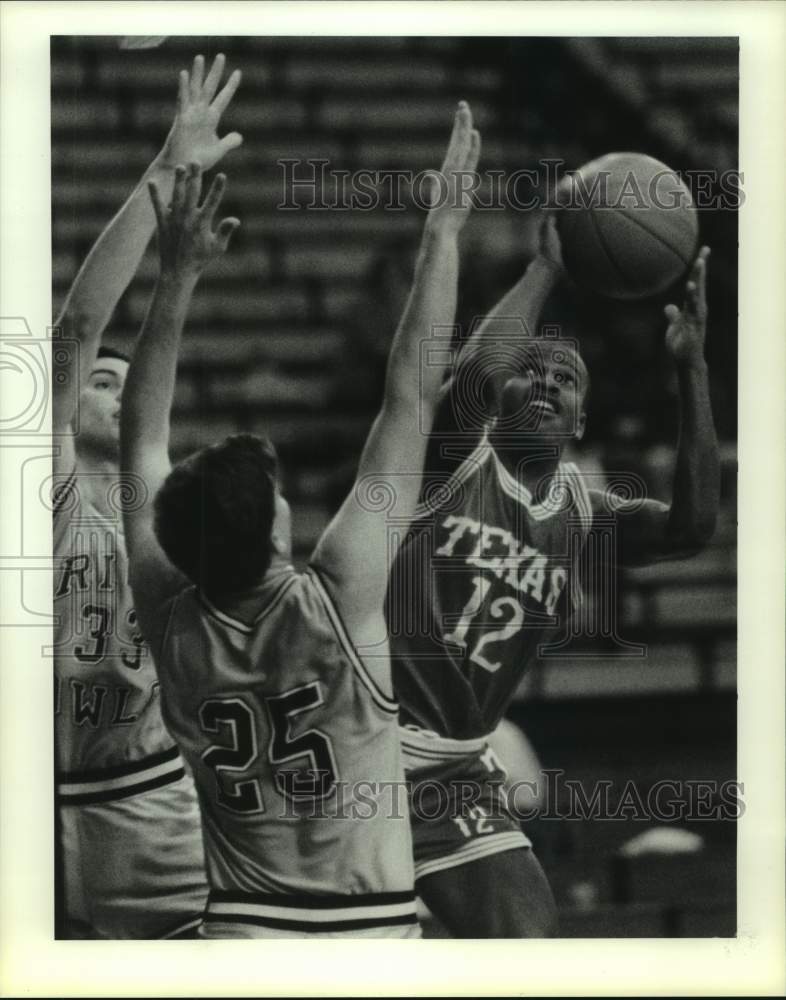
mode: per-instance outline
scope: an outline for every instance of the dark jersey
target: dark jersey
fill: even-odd
[[[538,503],[505,467],[485,435],[475,450],[463,461],[442,490],[429,492],[437,501],[422,505],[392,567],[387,600],[395,690],[400,704],[402,725],[426,730],[454,740],[471,740],[491,733],[503,715],[527,665],[533,661],[541,645],[557,638],[580,599],[580,588],[571,571],[577,545],[583,545],[592,522],[590,500],[577,468],[569,463],[559,465],[546,498]]]

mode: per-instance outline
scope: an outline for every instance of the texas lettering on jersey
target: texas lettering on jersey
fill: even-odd
[[[528,665],[537,657],[539,648],[563,629],[581,597],[573,570],[575,552],[584,544],[592,519],[590,501],[578,470],[570,464],[560,465],[549,497],[539,503],[506,469],[485,439],[454,475],[436,510],[424,510],[404,541],[393,564],[387,602],[395,687],[400,698],[402,722],[457,740],[486,736],[497,724]]]
[[[496,580],[503,580],[507,589],[518,595],[529,598],[527,605],[539,605],[550,619],[555,613],[558,601],[567,580],[567,568],[559,562],[530,545],[520,542],[509,529],[486,524],[465,516],[448,515],[440,524],[441,533],[448,531],[447,539],[435,549],[434,558],[464,556],[465,565],[489,572]],[[538,616],[540,623],[544,623],[542,616]],[[485,589],[487,593],[490,583]]]

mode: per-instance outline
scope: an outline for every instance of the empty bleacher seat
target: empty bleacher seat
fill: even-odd
[[[447,84],[448,71],[442,62],[392,58],[386,61],[368,61],[355,58],[337,60],[333,58],[300,56],[290,60],[285,67],[284,78],[287,85],[296,89],[317,87],[324,91],[357,90],[368,90],[370,80],[374,88],[399,90],[441,89]]]
[[[322,410],[330,400],[333,390],[333,379],[329,376],[298,373],[295,377],[274,369],[267,365],[231,373],[215,372],[210,379],[210,395],[213,406],[229,409],[239,406],[245,407],[286,406],[292,409]]]
[[[740,77],[735,62],[728,65],[719,64],[713,61],[709,63],[689,63],[678,65],[663,65],[656,68],[653,74],[653,83],[663,91],[681,91],[716,94],[720,91],[729,90],[735,95]]]
[[[99,178],[93,179],[89,174],[96,173],[102,182],[106,171],[122,172],[136,180],[151,162],[160,148],[151,140],[128,137],[121,141],[111,137],[104,137],[100,143],[88,142],[77,144],[52,142],[52,169],[79,176],[91,192],[95,189],[92,185],[99,183]]]
[[[734,580],[736,576],[736,547],[722,546],[711,546],[689,559],[671,560],[644,567],[629,568],[625,574],[626,582],[649,588],[666,585],[680,585],[684,583],[708,581],[707,582]]]
[[[53,93],[59,96],[66,94],[69,88],[76,88],[83,85],[85,77],[84,67],[77,58],[72,58],[53,56],[50,65],[50,80]]]
[[[551,699],[581,697],[613,697],[640,694],[671,692],[684,692],[697,690],[699,685],[699,671],[696,653],[688,642],[680,644],[652,645],[647,648],[644,656],[616,656],[608,659],[588,658],[542,660],[540,664],[541,675],[540,692],[542,696]]]
[[[287,275],[293,278],[357,278],[369,267],[374,255],[374,248],[360,243],[332,243],[320,246],[313,246],[303,243],[293,245],[286,250],[284,256],[284,264]]]
[[[278,239],[293,240],[320,240],[327,244],[330,240],[352,237],[359,241],[399,239],[404,236],[418,236],[423,226],[423,214],[413,211],[379,211],[371,212],[353,211],[341,212],[294,210],[287,212],[278,212],[265,217],[261,215],[244,220],[243,230],[249,240],[274,234]]]
[[[409,129],[413,131],[436,128],[448,129],[455,109],[455,103],[450,97],[426,98],[420,96],[411,98],[326,98],[316,113],[316,121],[321,127],[330,128],[350,129],[366,132],[376,129]],[[496,115],[492,106],[486,102],[476,101],[472,111],[480,128],[495,123]]]
[[[65,282],[70,284],[73,280],[81,263],[71,254],[67,252],[54,253],[52,259],[52,276],[53,282],[59,285]]]
[[[257,289],[250,287],[243,293],[215,295],[203,285],[197,288],[189,312],[189,320],[197,324],[211,322],[230,328],[236,321],[244,324],[268,322],[276,320],[305,320],[309,311],[308,298],[304,290],[291,286]],[[130,321],[142,322],[148,306],[151,290],[134,290],[127,297]]]
[[[298,362],[314,364],[324,364],[337,357],[345,340],[340,332],[327,328],[295,328],[282,326],[274,329],[256,329],[252,331],[240,332],[229,330],[195,330],[191,327],[183,342],[181,357],[181,366],[203,365],[209,368],[233,365],[242,366],[266,359],[275,362]]]
[[[732,586],[692,586],[673,588],[662,588],[651,595],[650,614],[653,625],[670,627],[695,625],[732,626],[736,623],[736,588]]]
[[[126,87],[135,92],[149,90],[160,91],[168,95],[172,102],[176,97],[178,85],[178,71],[191,67],[186,59],[174,59],[171,53],[163,50],[142,50],[107,52],[100,57],[97,68],[97,80],[100,87],[108,89],[120,86]]]
[[[133,190],[136,182],[123,179],[105,178],[100,185],[85,185],[84,180],[72,175],[69,179],[55,179],[52,184],[52,197],[53,207],[70,206],[98,211],[107,211],[107,222]]]
[[[294,98],[282,98],[266,97],[265,101],[244,102],[240,99],[230,107],[221,123],[227,131],[235,129],[250,128],[265,129],[297,127],[303,125],[305,118],[305,110],[302,104]],[[163,98],[158,100],[144,98],[134,101],[131,118],[138,129],[167,129],[172,123],[175,108],[174,99]]]
[[[733,639],[719,639],[713,646],[713,683],[720,689],[735,689],[737,682],[737,640]]]
[[[53,131],[99,131],[106,132],[117,127],[120,117],[119,109],[116,103],[110,99],[90,96],[80,92],[79,96],[61,94],[52,102],[51,113],[51,124]]]

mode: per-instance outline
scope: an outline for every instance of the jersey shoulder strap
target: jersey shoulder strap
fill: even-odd
[[[491,455],[492,450],[485,431],[473,450],[448,477],[441,481],[433,483],[422,495],[413,515],[413,521],[432,516],[441,508],[453,509],[467,480],[485,464]]]

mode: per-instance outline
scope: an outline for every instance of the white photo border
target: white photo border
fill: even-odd
[[[289,942],[57,942],[53,940],[51,661],[40,655],[47,628],[0,628],[0,804],[0,993],[7,996],[600,995],[763,995],[786,991],[784,884],[784,506],[786,307],[784,288],[786,229],[782,188],[786,149],[784,88],[786,5],[733,2],[619,2],[439,3],[225,3],[167,2],[59,3],[3,2],[0,13],[2,276],[0,280],[0,317],[25,317],[33,336],[39,339],[51,323],[49,43],[51,34],[154,34],[244,35],[308,34],[595,35],[738,35],[741,42],[740,168],[744,176],[745,206],[740,210],[739,443],[739,777],[744,783],[745,816],[739,821],[738,930],[737,939],[365,942]],[[0,526],[0,561],[19,551],[20,481],[24,458],[47,451],[4,432],[0,452],[3,510]],[[51,518],[43,507],[25,512],[26,534],[37,540],[36,566],[51,549]],[[24,580],[41,608],[51,592],[51,572],[43,565]],[[0,601],[15,601],[13,574],[0,573]]]

